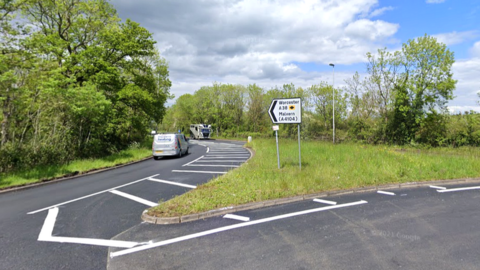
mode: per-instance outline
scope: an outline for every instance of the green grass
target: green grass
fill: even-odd
[[[175,216],[196,213],[229,206],[318,192],[381,185],[385,184],[460,178],[480,177],[480,152],[478,148],[454,148],[421,149],[364,145],[350,143],[334,145],[330,143],[307,141],[302,142],[302,171],[298,166],[298,141],[292,140],[280,139],[280,149],[281,169],[277,168],[276,148],[274,139],[256,139],[250,145],[256,152],[254,157],[241,167],[198,187],[198,188],[175,198],[149,210],[150,214],[157,216]]]
[[[39,166],[28,170],[24,170],[6,174],[0,174],[0,188],[6,188],[18,186],[50,180],[54,178],[76,174],[81,174],[92,170],[110,167],[143,159],[152,155],[151,148],[137,148],[125,150],[113,155],[98,159],[91,159],[77,160],[65,165],[49,166]]]

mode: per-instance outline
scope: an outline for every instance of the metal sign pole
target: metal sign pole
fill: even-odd
[[[278,132],[276,129],[275,133],[276,131],[276,141],[277,153],[277,157],[278,169],[280,169],[280,163],[279,152],[278,137]]]
[[[298,124],[298,137],[299,153],[299,167],[301,171],[301,151],[300,136],[300,124]]]

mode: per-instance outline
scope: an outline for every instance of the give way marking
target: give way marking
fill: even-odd
[[[283,219],[318,212],[331,210],[339,208],[354,206],[369,203],[366,201],[362,200],[355,202],[328,206],[290,213],[252,221],[226,226],[214,229],[192,234],[153,243],[149,242],[145,245],[129,248],[115,252],[110,253],[111,258],[149,249],[188,240],[205,236],[217,233],[240,228],[259,224]]]
[[[44,224],[38,238],[38,241],[65,243],[86,244],[91,245],[112,247],[127,248],[131,248],[140,244],[141,243],[125,241],[111,240],[98,239],[86,238],[64,237],[52,236],[52,234],[56,220],[59,210],[57,207],[48,210],[48,214],[44,222]]]

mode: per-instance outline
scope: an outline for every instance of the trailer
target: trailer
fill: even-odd
[[[197,139],[210,139],[212,129],[211,125],[203,124],[191,124],[190,127],[190,134],[191,138]]]

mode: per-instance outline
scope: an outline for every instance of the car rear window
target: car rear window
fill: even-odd
[[[158,142],[172,142],[173,140],[173,136],[171,135],[158,135],[155,137],[155,141]]]

